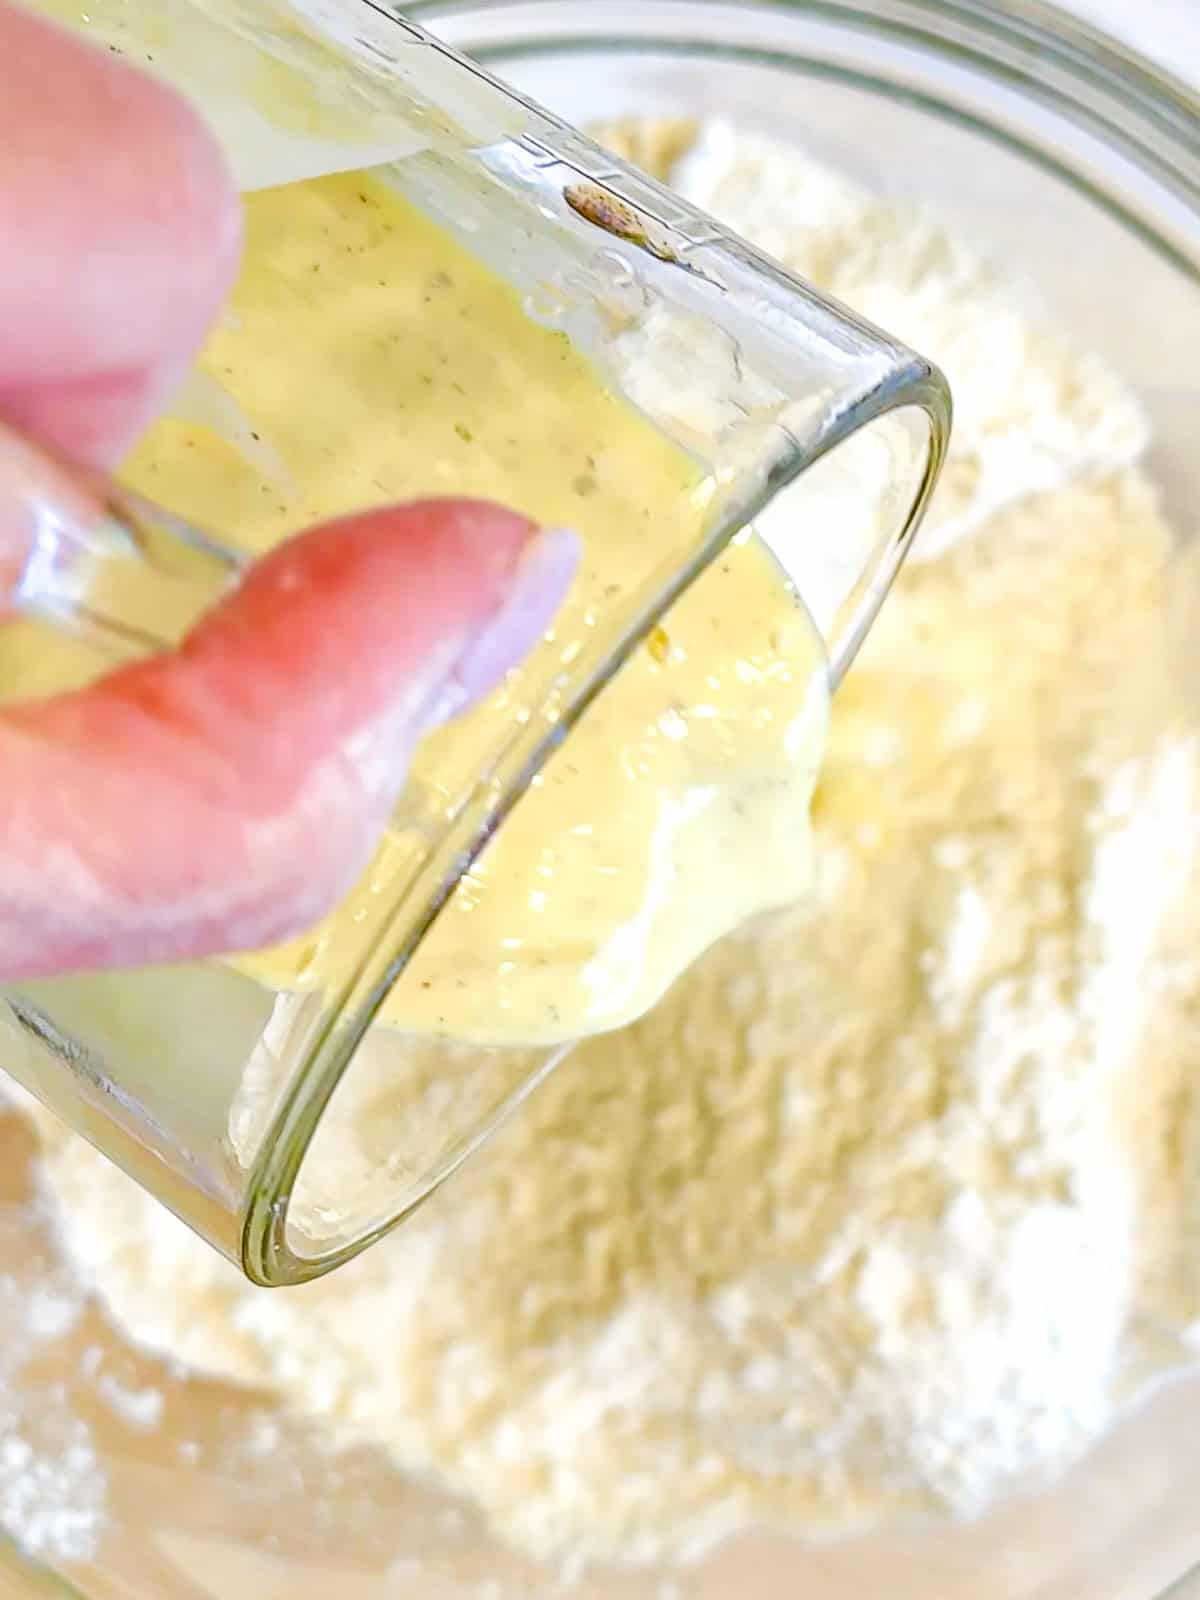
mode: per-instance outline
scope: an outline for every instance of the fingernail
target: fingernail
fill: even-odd
[[[425,723],[427,728],[460,713],[496,686],[535,646],[551,624],[569,590],[578,567],[582,546],[578,535],[568,529],[542,529],[526,544],[516,565],[503,601],[459,656]]]

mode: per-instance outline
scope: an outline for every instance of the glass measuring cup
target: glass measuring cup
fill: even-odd
[[[816,294],[564,125],[506,91],[408,23],[360,0],[300,8],[175,0],[146,17],[96,4],[74,20],[191,91],[223,136],[245,188],[366,165],[523,297],[526,316],[566,339],[642,422],[694,463],[705,516],[664,518],[645,536],[642,566],[611,585],[596,581],[587,619],[569,624],[525,668],[519,717],[445,768],[419,755],[395,825],[409,842],[406,875],[356,923],[345,980],[326,987],[277,989],[224,962],[22,983],[6,992],[29,1049],[8,1065],[31,1089],[260,1283],[299,1282],[347,1259],[423,1198],[564,1053],[565,1047],[517,1049],[414,1040],[372,1024],[466,870],[549,757],[647,633],[734,536],[783,491],[795,500],[794,529],[772,547],[825,634],[834,683],[846,669],[911,539],[940,463],[949,413],[943,383],[925,361]],[[102,507],[29,563],[20,593],[54,677],[173,641],[236,575],[238,557],[146,503],[104,490]],[[345,1125],[337,1110],[364,1075],[387,1082],[403,1108],[330,1186]],[[600,581],[606,554],[602,538],[588,549]],[[243,401],[252,436],[272,434]]]

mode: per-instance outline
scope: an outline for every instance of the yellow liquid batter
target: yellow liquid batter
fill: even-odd
[[[532,322],[514,291],[381,181],[352,173],[249,195],[246,261],[228,313],[200,362],[233,396],[287,470],[274,484],[214,435],[167,419],[151,430],[129,461],[125,477],[144,492],[257,551],[306,523],[358,507],[438,492],[483,496],[512,505],[544,525],[571,525],[584,537],[585,560],[548,651],[583,634],[618,587],[635,589],[669,551],[698,544],[708,517],[712,486],[699,466],[616,397],[562,335]],[[547,1045],[616,1027],[645,1011],[706,946],[751,915],[804,894],[809,872],[808,811],[826,727],[825,665],[815,630],[765,547],[745,536],[689,591],[577,726],[459,887],[385,1005],[382,1020],[413,1034],[486,1044]],[[341,990],[418,860],[437,810],[496,749],[535,691],[524,668],[466,718],[424,741],[414,767],[427,811],[398,821],[362,882],[336,913],[300,940],[233,962],[275,990]]]

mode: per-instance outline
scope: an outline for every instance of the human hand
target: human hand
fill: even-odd
[[[573,535],[541,532],[512,512],[477,502],[444,500],[364,513],[298,536],[257,564],[230,598],[201,622],[177,652],[118,670],[82,692],[0,709],[0,979],[191,958],[274,942],[311,924],[342,895],[365,865],[402,784],[408,755],[422,732],[466,707],[504,674],[541,634],[569,585],[577,554]],[[57,458],[104,469],[116,463],[186,370],[237,269],[241,209],[219,150],[181,100],[140,73],[0,0],[0,546],[0,607],[27,549],[30,504],[71,488],[67,471],[20,439],[36,440]]]

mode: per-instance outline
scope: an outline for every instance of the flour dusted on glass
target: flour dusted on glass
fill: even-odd
[[[929,220],[880,203],[786,148],[719,127],[705,131],[678,171],[693,196],[947,365],[962,417],[939,544],[907,572],[837,700],[830,752],[818,796],[819,870],[814,900],[725,941],[637,1026],[584,1045],[490,1146],[398,1233],[334,1276],[292,1292],[258,1292],[78,1140],[47,1126],[45,1171],[68,1249],[133,1336],[207,1370],[277,1387],[286,1403],[474,1500],[505,1538],[574,1569],[586,1558],[691,1557],[731,1531],[764,1521],[827,1537],[922,1512],[969,1515],[1072,1464],[1147,1380],[1195,1361],[1200,1300],[1193,1065],[1199,1055],[1200,727],[1175,701],[1162,618],[1192,574],[1164,571],[1172,541],[1136,459],[1145,433],[1137,405],[1101,365],[1017,315],[992,269]]]

